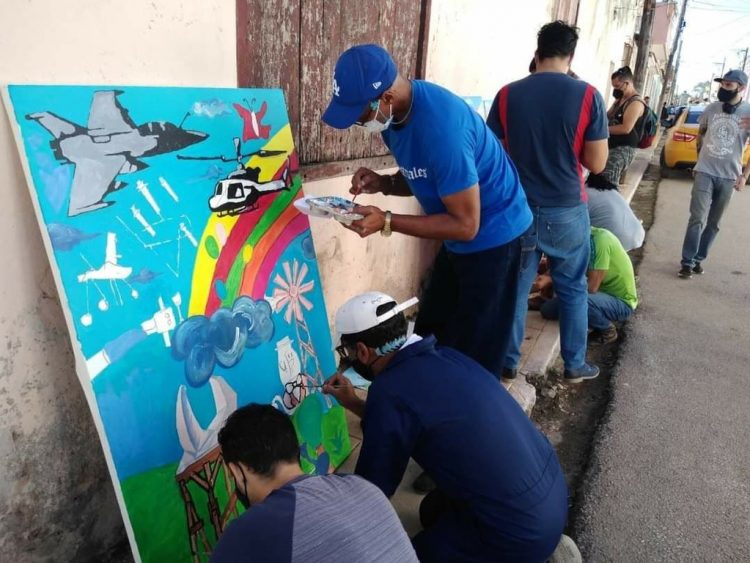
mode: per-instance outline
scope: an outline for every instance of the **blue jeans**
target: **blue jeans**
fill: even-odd
[[[633,309],[624,301],[611,295],[600,292],[588,294],[588,328],[596,330],[605,330],[610,326],[611,322],[627,320],[633,314]],[[543,304],[540,312],[545,319],[557,320],[559,316],[559,302],[558,298],[553,298]]]
[[[566,369],[580,369],[585,363],[587,340],[587,272],[590,253],[590,225],[587,205],[583,203],[573,207],[531,207],[534,219],[530,228],[521,238],[522,257],[512,334],[505,360],[505,368],[517,368],[520,358],[520,351],[524,336],[528,303],[528,295],[536,275],[542,252],[547,256],[555,289],[560,299],[561,319],[560,325],[561,353]]]
[[[683,244],[681,265],[692,268],[696,262],[701,262],[707,258],[709,250],[720,229],[719,223],[730,201],[734,191],[734,180],[720,178],[701,172],[696,172],[691,196],[690,209],[690,216]]]
[[[430,278],[421,300],[415,328],[416,333],[424,336],[434,334],[440,345],[451,347],[472,358],[496,376],[500,375],[511,335],[516,299],[521,254],[520,237],[504,245],[478,252],[462,254],[450,252],[443,246],[436,258]]]

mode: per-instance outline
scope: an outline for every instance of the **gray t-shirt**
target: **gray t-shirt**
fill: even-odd
[[[740,118],[750,118],[750,104],[743,101],[732,115],[723,112],[721,102],[714,102],[706,107],[699,121],[699,126],[703,136],[702,147],[695,170],[720,178],[735,180],[742,174],[742,156],[744,148],[750,136],[750,130],[743,128],[740,124]]]
[[[635,215],[626,201],[617,190],[601,190],[590,187],[586,187],[587,201],[591,226],[602,228],[611,232],[619,239],[626,251],[638,248],[644,243],[645,232],[641,222]]]
[[[215,548],[210,563],[232,563],[242,561],[257,563],[295,563],[316,562],[367,563],[418,563],[413,547],[390,502],[376,486],[358,476],[330,474],[321,476],[303,476],[295,479],[273,492],[263,501],[251,507],[228,526]]]

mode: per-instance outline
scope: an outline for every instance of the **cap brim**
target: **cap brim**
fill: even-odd
[[[398,305],[377,318],[379,325],[407,309],[417,304],[420,300],[416,297],[414,297]]]
[[[738,79],[731,79],[733,78],[728,79],[726,78],[720,77],[714,79],[714,82],[720,83],[724,81],[730,82],[734,82],[740,85],[745,86],[746,84],[740,80]]]
[[[338,103],[334,97],[328,107],[321,117],[323,121],[330,126],[339,129],[346,129],[352,126],[363,112],[365,108],[366,104],[362,106],[350,106]]]

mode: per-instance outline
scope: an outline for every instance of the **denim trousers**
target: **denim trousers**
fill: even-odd
[[[511,333],[516,300],[521,254],[519,237],[506,244],[481,251],[463,254],[451,252],[444,245],[437,256],[426,288],[422,295],[414,332],[424,336],[433,334],[440,345],[451,347],[463,353],[476,361],[497,377],[500,376]]]
[[[611,322],[627,320],[633,314],[633,309],[624,301],[614,296],[601,292],[588,294],[588,328],[596,330],[604,330],[610,327]],[[555,320],[559,318],[559,301],[556,297],[542,304],[541,313],[544,318]]]
[[[707,258],[709,250],[720,230],[719,223],[730,201],[734,191],[734,181],[714,176],[701,172],[696,172],[691,195],[690,210],[690,216],[683,244],[681,264],[692,268],[696,262],[701,262]]]
[[[590,254],[590,224],[587,205],[582,203],[573,207],[530,207],[534,218],[530,228],[521,238],[522,256],[512,334],[505,360],[505,368],[517,368],[520,360],[520,349],[523,341],[528,307],[528,295],[536,275],[542,253],[547,256],[555,289],[560,301],[560,323],[561,353],[566,369],[578,369],[585,364],[587,341],[587,280],[586,275]]]

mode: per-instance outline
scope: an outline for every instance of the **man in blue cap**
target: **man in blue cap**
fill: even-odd
[[[359,206],[356,211],[365,217],[348,227],[363,237],[379,232],[386,237],[395,232],[417,237],[443,241],[417,320],[416,331],[421,334],[434,334],[441,344],[458,349],[477,361],[496,377],[500,376],[511,330],[520,260],[520,237],[530,225],[532,217],[516,170],[497,140],[478,114],[460,98],[440,86],[420,80],[407,80],[399,74],[392,58],[381,46],[360,44],[344,52],[335,66],[332,99],[322,118],[330,126],[341,129],[357,125],[372,133],[380,133],[399,166],[397,174],[383,175],[362,167],[353,175],[351,193],[382,193],[388,196],[416,197],[426,214],[422,216],[396,214],[371,206]]]
[[[719,230],[719,224],[723,214],[728,206],[734,191],[741,191],[750,176],[750,162],[742,169],[743,152],[750,135],[750,130],[746,125],[750,119],[750,105],[742,100],[748,80],[747,74],[740,70],[730,70],[721,78],[714,79],[721,84],[718,93],[718,101],[707,106],[699,119],[699,134],[697,139],[698,161],[693,171],[694,177],[690,206],[690,216],[683,244],[681,266],[677,276],[689,280],[693,274],[704,274],[702,263],[707,257],[709,250]]]

